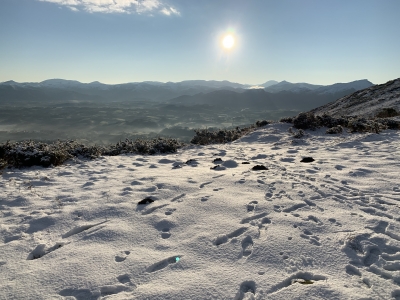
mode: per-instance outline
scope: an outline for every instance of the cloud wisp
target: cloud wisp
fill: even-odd
[[[169,16],[176,15],[180,15],[180,13],[177,9],[158,0],[38,0],[44,2],[48,2],[60,5],[68,8],[74,11],[86,11],[92,13],[125,13],[129,14],[136,13],[140,14],[143,13],[158,13],[163,14]]]

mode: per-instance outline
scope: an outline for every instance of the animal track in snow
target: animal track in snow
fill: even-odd
[[[89,289],[80,289],[66,288],[68,289],[64,289],[59,292],[59,295],[65,297],[73,297],[72,299],[82,300],[89,299],[93,299],[94,295],[92,293]]]
[[[392,245],[393,243],[384,238],[365,233],[354,236],[350,236],[348,237],[343,250],[351,259],[350,264],[361,267],[364,266],[366,271],[374,273],[384,279],[389,280],[393,279],[394,284],[399,284],[398,278],[393,276],[391,272],[396,272],[400,271],[400,247]],[[375,227],[375,231],[382,232],[386,227],[386,223],[381,222]],[[372,286],[367,279],[362,281],[369,287]],[[347,266],[346,271],[349,269],[354,271],[355,270]]]
[[[173,264],[174,264],[179,261],[182,256],[180,255],[176,256],[173,256],[160,261],[150,266],[146,269],[146,272],[150,273],[158,271],[163,269],[167,267],[168,265]]]
[[[199,188],[201,189],[205,187],[205,186],[214,183],[212,182],[208,182],[201,184]]]
[[[231,239],[237,237],[241,235],[246,231],[248,230],[248,227],[242,227],[228,234],[224,234],[217,236],[217,237],[214,242],[215,245],[218,246],[222,244],[226,243]]]
[[[172,234],[168,231],[171,229],[167,228],[163,228],[162,230],[161,237],[164,239],[168,239],[171,235]]]
[[[120,255],[115,256],[115,260],[116,262],[120,262],[125,261],[128,256],[129,256],[130,252],[131,251],[122,251]]]
[[[313,233],[309,230],[304,228],[303,233],[300,234],[300,238],[301,237],[305,239],[309,240],[310,243],[316,245],[316,246],[320,246],[321,244],[318,237],[313,235]]]
[[[330,218],[327,220],[336,226],[340,226],[341,227],[342,226],[341,223],[337,222],[337,220],[333,218]]]
[[[123,284],[128,285],[134,285],[131,281],[131,279],[129,275],[127,274],[122,274],[124,275],[119,275],[117,278],[118,281]]]
[[[247,236],[243,239],[242,244],[242,252],[243,256],[247,257],[252,253],[253,247],[253,241],[251,237],[252,236]]]
[[[113,285],[108,285],[100,287],[101,296],[105,296],[117,294],[122,292],[131,291],[131,288],[123,284],[117,284]]]
[[[264,217],[268,215],[268,213],[261,213],[261,214],[250,216],[252,217],[249,217],[242,219],[240,223],[242,224],[249,223],[249,222],[254,220],[257,219]]]
[[[203,196],[201,199],[202,202],[208,201],[210,197],[211,196]]]
[[[84,225],[75,227],[63,235],[62,238],[67,238],[73,235],[75,235],[87,230],[94,227],[105,223],[109,221],[106,221],[108,220],[101,222],[100,223]]]
[[[247,211],[249,212],[253,212],[251,211],[255,210],[256,207],[258,203],[258,201],[252,201],[248,204],[247,205]]]
[[[308,220],[312,221],[320,225],[324,224],[316,217],[312,215],[309,215],[308,218]]]
[[[289,277],[280,283],[270,288],[268,291],[269,294],[275,293],[290,286],[290,285],[297,284],[311,285],[318,281],[328,280],[325,276],[321,275],[314,275],[313,273],[307,272],[299,272]]]
[[[241,283],[239,290],[236,295],[235,294],[234,300],[255,299],[254,297],[256,290],[256,283],[253,281],[245,281]]]
[[[174,208],[169,208],[165,213],[165,215],[172,215],[175,210],[176,212],[176,209]]]
[[[351,265],[347,265],[346,268],[346,273],[352,276],[356,276],[355,275],[360,277],[362,276],[361,273],[358,268],[355,267]]]
[[[41,244],[39,245],[28,255],[27,260],[33,260],[38,259],[52,252],[61,248],[68,243],[57,243],[53,246],[48,248],[45,244]]]
[[[180,202],[184,201],[182,200],[181,199],[186,196],[186,194],[184,193],[180,195],[175,197],[171,200],[171,202],[175,202],[176,201]]]
[[[161,205],[149,208],[149,209],[143,212],[142,211],[142,215],[147,215],[154,212],[156,210],[162,208],[166,206],[168,206],[168,204],[165,204]]]
[[[283,212],[291,212],[306,206],[308,205],[304,203],[299,203],[297,204],[296,204],[290,207],[283,210]]]

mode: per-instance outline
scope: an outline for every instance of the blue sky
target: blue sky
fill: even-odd
[[[327,84],[365,79],[378,84],[400,77],[400,40],[399,36],[400,20],[400,0],[394,0],[179,0],[81,0],[0,0],[0,81],[36,82],[52,78],[72,79],[87,82],[119,83],[145,81],[177,81],[197,79],[212,80],[226,80],[243,83],[258,84],[270,80]],[[228,51],[221,48],[220,38],[229,31],[235,38],[235,47]]]

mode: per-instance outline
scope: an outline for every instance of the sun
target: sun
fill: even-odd
[[[229,50],[230,49],[234,46],[235,42],[235,41],[234,37],[231,34],[227,34],[229,35],[224,36],[222,41],[222,45],[225,49]]]

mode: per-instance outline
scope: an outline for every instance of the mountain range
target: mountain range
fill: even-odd
[[[217,100],[214,96],[219,95],[235,98],[237,102],[244,101],[254,96],[258,101],[262,101],[259,95],[279,101],[288,97],[293,97],[292,102],[307,98],[309,102],[317,102],[320,97],[325,99],[321,105],[327,103],[325,100],[332,101],[361,89],[374,85],[367,80],[360,80],[347,83],[340,83],[324,86],[305,83],[291,83],[286,81],[278,82],[272,80],[256,86],[225,81],[190,80],[179,82],[165,82],[167,83],[149,81],[111,85],[98,82],[84,83],[72,80],[50,79],[38,83],[7,81],[0,84],[0,101],[3,103],[46,101],[52,102],[73,100],[84,101],[162,101],[181,102],[186,97],[190,103],[197,99],[201,102],[206,102],[211,100],[199,100],[208,97]],[[226,103],[225,99],[219,102]]]

